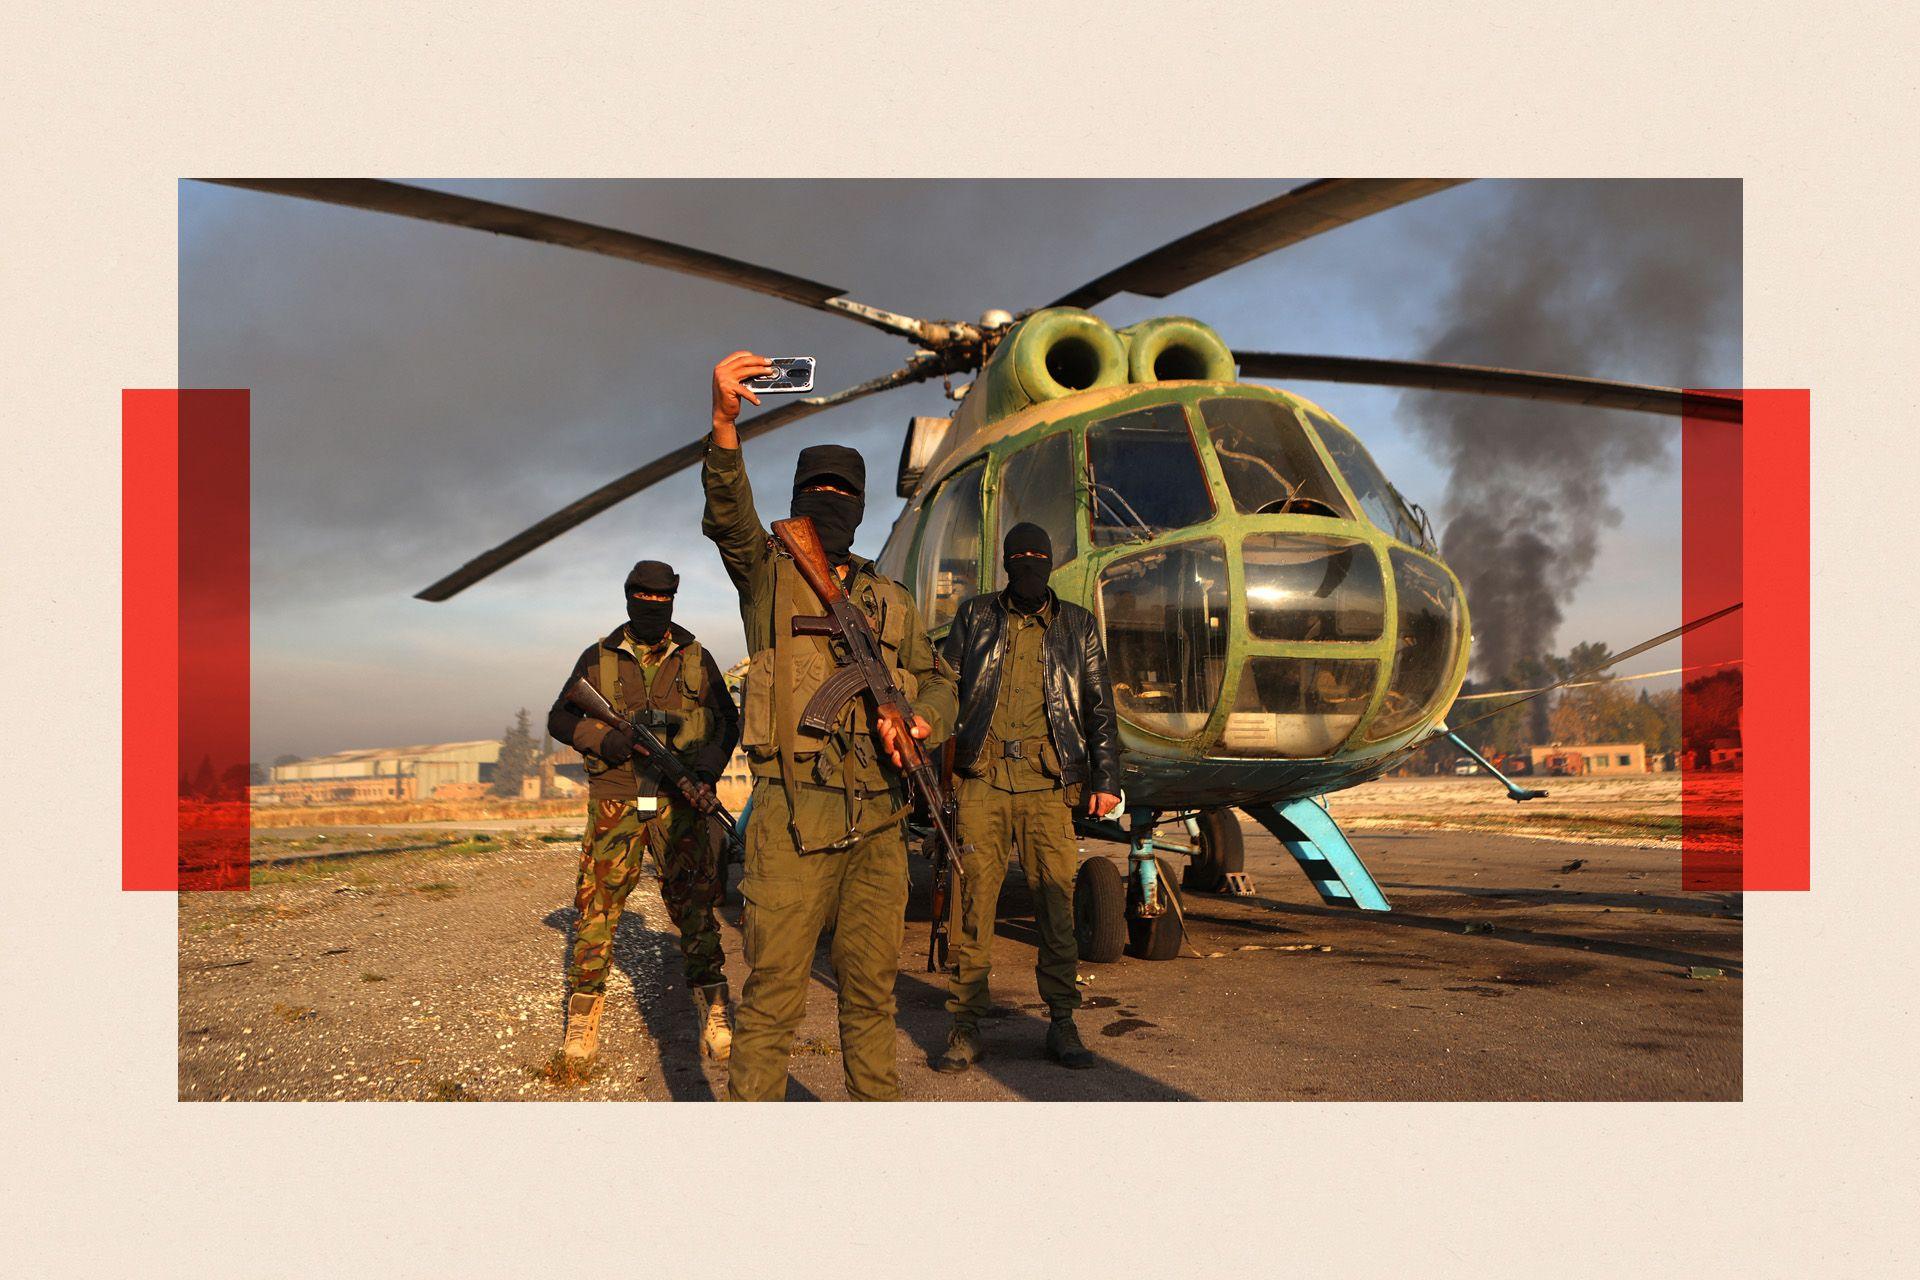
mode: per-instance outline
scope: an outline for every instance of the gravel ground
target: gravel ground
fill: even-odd
[[[924,972],[926,933],[917,890],[901,958],[899,1062],[908,1099],[1738,1099],[1741,1089],[1740,896],[1681,891],[1675,850],[1655,842],[1545,840],[1508,804],[1525,838],[1474,831],[1360,828],[1356,841],[1396,908],[1385,916],[1324,907],[1275,840],[1245,823],[1253,896],[1188,896],[1194,953],[1173,961],[1082,964],[1082,1030],[1101,1067],[1067,1073],[1041,1054],[1045,1014],[1034,992],[1031,905],[1017,870],[1002,900],[986,1061],[965,1076],[941,1076],[927,1065],[945,1036],[944,984]],[[671,926],[651,880],[636,890],[617,939],[599,1064],[586,1082],[556,1080],[548,1069],[561,1036],[561,983],[578,844],[573,829],[533,821],[464,828],[273,831],[256,841],[255,886],[248,892],[180,896],[179,1090],[181,1099],[702,1100],[724,1093],[725,1069],[702,1062]],[[830,970],[821,960],[794,1053],[789,1098],[843,1099]],[[743,976],[736,906],[722,912],[729,973]]]

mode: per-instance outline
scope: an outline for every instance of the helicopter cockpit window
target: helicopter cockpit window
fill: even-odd
[[[933,499],[922,532],[916,564],[915,591],[930,628],[946,624],[961,602],[978,592],[982,526],[981,485],[985,464],[976,464],[949,478]]]
[[[1243,667],[1237,694],[1218,747],[1223,755],[1317,758],[1331,755],[1351,734],[1371,701],[1377,665],[1375,659],[1315,659],[1292,657],[1250,656]]]
[[[1077,499],[1072,464],[1070,433],[1061,430],[1012,455],[1002,469],[997,502],[999,533],[994,545],[998,549],[1008,529],[1021,522],[1035,523],[1050,535],[1055,569],[1073,560],[1078,552],[1076,525]],[[1007,582],[1004,567],[998,554],[993,556],[996,589]]]
[[[1224,678],[1228,641],[1227,563],[1222,542],[1206,539],[1135,554],[1113,561],[1100,575],[1100,600],[1112,684],[1118,715],[1141,728],[1171,738],[1189,738],[1204,728],[1219,698]]]
[[[1294,413],[1282,404],[1260,399],[1225,397],[1205,400],[1200,405],[1223,475],[1241,514],[1306,514],[1346,519],[1352,516]]]
[[[1213,513],[1213,503],[1182,408],[1176,404],[1164,404],[1117,415],[1092,425],[1087,431],[1087,451],[1090,473],[1089,501],[1091,535],[1095,545],[1110,545],[1140,540],[1207,520]]]
[[[1309,411],[1307,416],[1368,517],[1376,526],[1402,541],[1426,550],[1434,549],[1421,523],[1406,505],[1356,437],[1342,425],[1323,415]]]
[[[1396,549],[1388,553],[1398,596],[1398,622],[1394,659],[1386,696],[1366,736],[1379,741],[1409,729],[1431,712],[1452,671],[1459,652],[1461,615],[1456,590],[1447,574],[1425,558]]]
[[[1384,589],[1378,560],[1369,544],[1354,539],[1276,532],[1249,535],[1242,544],[1249,634],[1256,639],[1284,641],[1365,641],[1378,639],[1384,628]]]

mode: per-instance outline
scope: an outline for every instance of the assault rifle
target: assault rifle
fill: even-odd
[[[798,517],[772,522],[771,533],[792,558],[797,569],[828,610],[824,615],[793,617],[792,634],[828,637],[838,667],[816,692],[799,717],[800,726],[821,733],[831,732],[847,702],[864,692],[870,700],[876,726],[891,726],[902,757],[902,770],[915,797],[920,801],[935,834],[928,854],[934,871],[933,914],[927,969],[931,973],[945,960],[953,888],[965,882],[953,809],[941,785],[938,772],[918,739],[912,737],[912,709],[895,683],[865,613],[848,598],[832,570],[810,517]]]
[[[700,784],[692,772],[649,727],[622,717],[585,678],[577,678],[566,690],[566,700],[583,714],[607,726],[627,732],[665,780],[672,783],[691,803]],[[740,836],[733,818],[716,802],[714,808],[707,813],[722,829],[731,842],[739,844]]]

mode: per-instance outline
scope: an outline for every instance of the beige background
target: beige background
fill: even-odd
[[[1912,661],[1914,461],[1914,27],[1901,7],[1761,5],[992,4],[587,6],[565,24],[533,5],[205,4],[8,7],[0,250],[10,391],[0,492],[0,647],[7,683],[4,975],[4,1272],[90,1274],[526,1274],[646,1265],[668,1274],[1280,1276],[1284,1274],[1869,1275],[1913,1265],[1916,904]],[[1747,182],[1747,382],[1815,389],[1815,893],[1750,901],[1745,1103],[1724,1105],[1163,1105],[760,1109],[176,1103],[174,901],[117,892],[118,390],[174,384],[175,178],[200,173],[561,176],[749,173],[767,136],[808,141],[778,174],[1157,175],[1397,174],[1742,176]]]

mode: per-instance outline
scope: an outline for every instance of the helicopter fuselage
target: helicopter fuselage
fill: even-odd
[[[1352,433],[1311,402],[1281,390],[1230,380],[1170,380],[1105,386],[1047,399],[993,419],[964,402],[888,539],[880,566],[912,589],[938,637],[964,597],[1001,586],[997,552],[1003,530],[1024,519],[1040,524],[1054,536],[1056,593],[1093,611],[1105,634],[1120,722],[1129,806],[1168,810],[1281,802],[1354,786],[1382,773],[1425,737],[1458,692],[1468,661],[1468,617],[1459,582],[1436,553],[1426,522],[1401,500]]]

